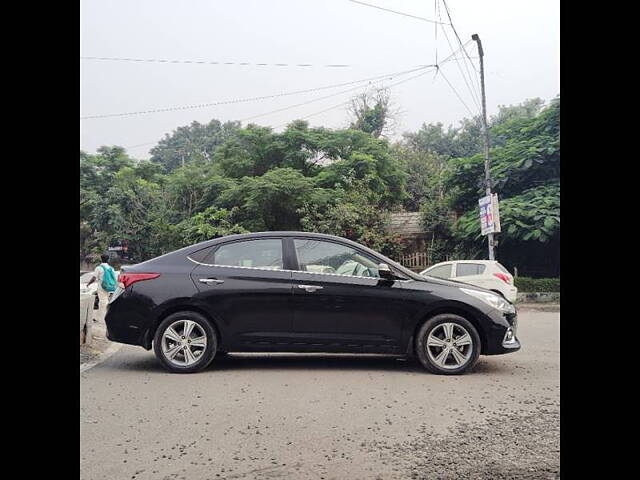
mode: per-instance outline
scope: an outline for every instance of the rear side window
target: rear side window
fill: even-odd
[[[481,264],[458,263],[456,269],[456,276],[458,277],[462,276],[479,275],[485,272],[486,266]]]
[[[207,263],[218,265],[274,269],[275,270],[283,268],[282,242],[280,239],[261,239],[236,242],[223,245],[217,249]]]
[[[212,246],[197,251],[190,254],[187,256],[193,260],[200,263],[208,263],[205,261],[209,255],[215,247],[216,246]]]
[[[451,263],[447,265],[443,265],[435,267],[425,272],[425,275],[441,278],[447,279],[451,278],[452,267]]]

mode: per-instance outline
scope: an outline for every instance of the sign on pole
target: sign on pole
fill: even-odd
[[[499,214],[499,210],[497,194],[488,195],[479,199],[481,230],[481,235],[486,235],[490,233],[499,233],[501,230]]]
[[[500,233],[501,231],[500,217],[499,208],[498,196],[494,193],[492,196],[493,212],[494,229],[493,233]]]

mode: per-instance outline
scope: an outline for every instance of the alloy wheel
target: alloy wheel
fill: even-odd
[[[197,363],[207,348],[207,338],[206,333],[202,327],[195,321],[187,319],[182,319],[174,322],[166,328],[162,336],[162,352],[165,358],[171,363],[180,367],[190,366]]]
[[[438,325],[432,329],[428,336],[425,348],[427,354],[434,364],[445,369],[456,369],[461,367],[469,361],[473,353],[473,341],[471,336],[467,330],[459,324],[447,322]]]

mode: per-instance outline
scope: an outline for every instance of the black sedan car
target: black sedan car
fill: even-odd
[[[172,372],[195,372],[203,369],[219,354],[230,352],[300,352],[383,353],[401,356],[416,356],[428,371],[440,374],[460,374],[472,368],[479,356],[515,352],[521,347],[516,335],[517,319],[515,306],[493,292],[462,283],[420,276],[371,249],[346,239],[329,235],[299,232],[262,232],[223,237],[181,249],[127,268],[119,274],[120,286],[111,299],[106,316],[107,336],[112,341],[152,348],[161,363]]]

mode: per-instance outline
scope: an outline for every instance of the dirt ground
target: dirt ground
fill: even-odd
[[[419,364],[382,356],[254,354],[234,355],[213,362],[207,370],[194,375],[171,375],[163,370],[150,352],[127,345],[102,363],[81,374],[81,479],[248,479],[281,478],[304,479],[441,479],[559,478],[560,313],[556,311],[541,311],[519,307],[519,338],[523,345],[521,351],[509,355],[481,357],[474,371],[464,376],[444,377],[425,373]]]

